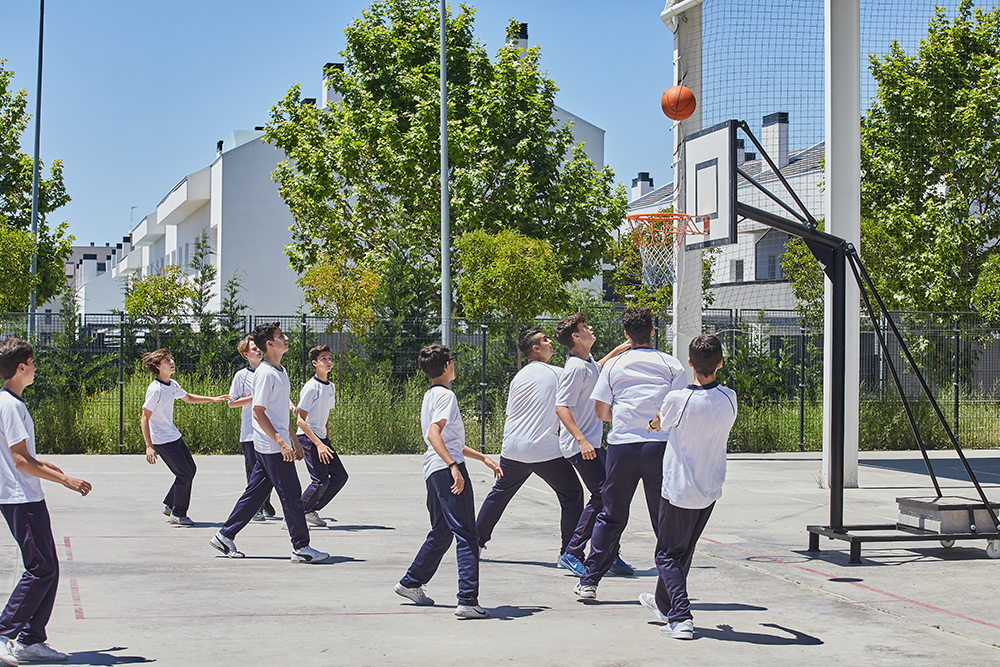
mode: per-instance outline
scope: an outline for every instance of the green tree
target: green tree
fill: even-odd
[[[293,268],[302,273],[318,262],[323,249],[347,248],[356,259],[373,250],[384,255],[386,238],[391,233],[404,248],[440,261],[437,234],[440,219],[439,130],[439,5],[431,0],[378,0],[345,30],[344,71],[330,69],[328,82],[343,100],[325,109],[303,104],[297,85],[274,107],[266,136],[290,158],[273,173],[281,194],[294,216],[293,239],[287,250]],[[572,129],[553,120],[556,86],[539,68],[540,49],[501,48],[493,61],[474,36],[473,9],[464,5],[447,20],[448,105],[450,217],[455,236],[478,228],[494,233],[506,228],[549,242],[559,259],[557,270],[563,282],[594,276],[611,234],[624,215],[627,197],[609,168],[598,169],[579,146],[573,148]]]
[[[37,284],[37,276],[31,276],[25,267],[30,267],[31,259],[35,255],[36,245],[30,232],[0,224],[0,283],[4,286],[0,294],[0,313],[17,312],[27,312],[32,284]]]
[[[196,293],[179,265],[167,265],[161,270],[147,276],[133,275],[125,284],[124,309],[128,315],[153,327],[155,332],[156,346],[160,348],[160,334],[163,323],[181,317],[185,312],[187,304],[194,298]]]
[[[194,248],[188,267],[193,273],[191,281],[193,289],[193,294],[188,301],[188,307],[193,318],[198,320],[201,333],[210,336],[214,334],[214,322],[215,314],[209,310],[209,304],[214,295],[214,289],[219,270],[211,261],[211,256],[215,254],[212,248],[207,228],[198,237],[195,241]]]
[[[20,151],[20,139],[26,128],[30,117],[26,112],[27,94],[25,90],[11,91],[10,84],[14,73],[4,67],[5,60],[0,60],[0,227],[4,228],[0,240],[6,253],[9,242],[14,243],[20,257],[24,257],[24,234],[35,244],[30,237],[32,202],[33,158]],[[71,253],[73,237],[67,234],[68,227],[65,221],[51,228],[47,221],[48,215],[70,201],[63,182],[61,160],[52,160],[48,178],[39,177],[38,236],[35,252],[37,259],[37,279],[35,283],[37,304],[43,304],[59,294],[66,284],[64,263]],[[29,252],[26,263],[15,263],[6,259],[3,268],[4,292],[8,292],[7,286],[18,285],[17,300],[9,310],[26,311],[29,305],[27,296],[32,285]],[[4,295],[5,302],[13,297],[9,293]],[[17,235],[16,230],[25,233]]]

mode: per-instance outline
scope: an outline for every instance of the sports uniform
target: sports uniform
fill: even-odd
[[[188,393],[174,380],[165,383],[156,376],[148,385],[142,408],[151,412],[148,422],[151,442],[156,453],[175,476],[175,480],[163,500],[164,507],[171,509],[172,517],[187,517],[190,502],[193,479],[197,469],[190,451],[173,422],[174,401],[184,398]]]
[[[305,513],[322,510],[345,485],[348,479],[348,474],[336,452],[333,452],[329,463],[324,463],[321,459],[315,443],[306,435],[302,428],[297,428],[297,437],[303,449],[305,462],[311,481],[303,493],[301,499]],[[332,382],[322,380],[314,376],[305,383],[300,393],[300,400],[297,407],[307,413],[305,420],[310,429],[324,444],[330,447],[330,441],[327,431],[327,424],[329,413],[335,407],[336,387]]]

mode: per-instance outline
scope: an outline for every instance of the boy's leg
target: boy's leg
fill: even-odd
[[[446,520],[456,539],[456,551],[459,579],[457,599],[460,605],[478,606],[479,580],[479,538],[476,529],[476,514],[473,487],[464,462],[460,466],[465,481],[465,485],[461,494],[455,495],[450,492],[451,480],[446,488],[447,496],[442,504]]]
[[[175,476],[175,480],[164,499],[164,505],[171,507],[175,516],[186,516],[189,508],[193,478],[196,473],[196,465],[189,450],[182,438],[170,443],[152,446],[167,467]]]
[[[303,441],[303,447],[306,452],[306,462],[313,482],[303,493],[302,500],[305,511],[317,511],[326,507],[345,485],[348,479],[348,475],[339,456],[334,451],[330,463],[323,463],[320,459],[312,442],[305,438],[308,442],[314,457],[310,468],[310,455]],[[329,447],[331,443],[327,437],[321,440]],[[317,479],[321,482],[317,487],[315,483]]]
[[[427,490],[426,505],[430,518],[431,528],[407,572],[398,583],[407,588],[416,588],[427,584],[436,572],[444,555],[451,545],[453,534],[448,524],[442,502],[442,495],[452,495],[450,489],[453,480],[450,470],[438,470],[425,481]]]
[[[260,460],[265,456],[261,454],[256,461],[246,489],[238,500],[225,524],[218,532],[229,539],[234,539],[237,533],[245,527],[260,508],[265,499],[270,495],[272,484]]]
[[[338,454],[333,450],[331,461],[325,465],[328,482],[318,501],[314,505],[313,509],[318,510],[322,509],[328,505],[337,494],[341,491],[348,481],[349,476]],[[328,446],[330,446],[329,438],[322,441]]]
[[[708,521],[714,507],[714,503],[705,509],[683,509],[673,505],[663,497],[659,514],[659,527],[655,559],[659,575],[657,582],[655,596],[657,607],[672,622],[679,621],[692,618],[687,590],[686,581],[697,543]]]
[[[285,523],[288,529],[293,549],[300,549],[309,545],[309,535],[301,499],[301,488],[293,461],[284,461],[280,453],[272,454],[263,454],[258,451],[258,458],[274,488],[282,505]]]
[[[660,522],[660,508],[662,493],[663,460],[665,449],[665,442],[651,441],[643,444],[640,454],[642,467],[641,472],[648,513],[655,536]]]
[[[585,558],[585,548],[591,537],[597,517],[602,509],[601,488],[605,479],[605,463],[606,453],[604,448],[597,448],[595,459],[585,459],[578,453],[568,460],[578,472],[584,484],[591,495],[580,516],[572,538],[566,549],[568,553],[582,562]]]
[[[313,510],[320,499],[329,483],[329,479],[326,473],[326,465],[320,460],[318,451],[313,442],[306,435],[298,435],[298,440],[303,449],[305,465],[311,481],[301,495],[301,500],[304,511]]]
[[[252,440],[240,443],[242,444],[248,488],[250,484],[250,477],[257,460],[256,453]],[[270,493],[262,505],[261,510],[265,507],[270,507]],[[269,516],[273,516],[273,508],[271,508]]]
[[[581,486],[573,467],[568,460],[561,456],[559,458],[544,462],[531,464],[532,470],[556,493],[561,509],[561,519],[560,524],[561,540],[560,553],[564,553],[573,536],[583,509],[583,494]]]
[[[620,538],[628,522],[630,506],[642,472],[640,454],[643,443],[610,444],[606,456],[606,476],[602,491],[602,510],[599,514],[592,534],[590,553],[585,562],[585,572],[580,581],[582,585],[598,585],[602,577],[610,568],[618,551]]]
[[[479,536],[479,546],[484,546],[491,539],[493,530],[503,513],[507,505],[532,472],[531,465],[507,459],[501,456],[499,462],[504,475],[497,480],[481,506],[476,522],[476,531]]]
[[[0,636],[19,641],[25,647],[47,639],[45,628],[53,610],[58,585],[59,567],[47,508],[44,500],[38,502],[19,504],[2,504],[0,508],[15,540],[19,545],[25,570],[0,615]]]

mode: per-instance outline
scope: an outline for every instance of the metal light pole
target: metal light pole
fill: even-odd
[[[40,0],[39,34],[37,76],[33,174],[32,189],[32,201],[31,224],[32,235],[37,251],[32,255],[31,266],[32,285],[30,294],[28,326],[28,338],[33,341],[35,337],[36,292],[35,279],[37,275],[37,253],[38,231],[40,140],[43,49],[44,0]]]
[[[451,347],[451,291],[450,268],[450,234],[448,160],[447,109],[446,48],[446,9],[445,0],[441,0],[440,7],[440,76],[441,130],[440,134],[441,152],[440,174],[441,196],[441,310],[442,344]]]

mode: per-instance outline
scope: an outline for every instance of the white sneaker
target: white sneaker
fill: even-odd
[[[217,533],[210,541],[211,546],[230,558],[243,558],[244,554],[237,549],[237,548],[233,539],[223,536],[221,533]]]
[[[597,586],[591,585],[585,585],[579,582],[574,588],[574,593],[578,598],[585,599],[596,599]]]
[[[309,511],[305,513],[305,519],[308,525],[315,527],[326,527],[327,523],[323,519],[319,517],[317,511]]]
[[[12,641],[0,636],[0,663],[14,667],[18,666],[18,660],[11,652]]]
[[[693,634],[694,628],[692,619],[686,619],[681,621],[671,622],[666,626],[660,628],[660,635],[680,639],[693,639]]]
[[[258,512],[252,517],[252,521],[257,522],[262,522],[266,521],[266,517],[262,510],[258,510]]]
[[[455,615],[460,618],[471,619],[482,619],[490,617],[490,612],[478,605],[458,605],[455,612]]]
[[[62,662],[68,660],[68,654],[57,651],[53,649],[44,642],[41,642],[25,646],[16,641],[11,642],[10,652],[18,663],[23,662],[41,662],[45,663],[54,662]]]
[[[669,619],[660,611],[656,603],[654,594],[650,593],[643,593],[639,595],[639,600],[643,607],[652,612],[657,619],[665,623],[669,623]]]
[[[329,558],[330,554],[319,551],[308,545],[298,549],[294,549],[290,558],[291,562],[316,563],[323,561]]]
[[[177,525],[186,526],[192,526],[196,523],[187,516],[179,516],[172,514],[171,515],[168,520],[169,523]]]
[[[426,606],[434,604],[434,600],[426,595],[422,587],[417,587],[411,588],[403,586],[401,583],[397,583],[394,588],[394,592],[399,595],[409,599],[419,606]]]
[[[282,531],[288,532],[288,528],[285,520],[283,518],[280,523],[280,527]]]
[[[169,517],[173,514],[172,508],[166,505],[164,505],[162,512],[164,515]]]

